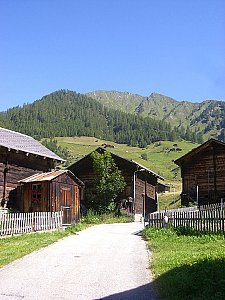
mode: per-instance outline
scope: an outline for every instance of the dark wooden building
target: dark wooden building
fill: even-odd
[[[161,183],[163,182],[158,182],[157,185],[157,193],[161,193],[170,192],[170,185],[166,184]]]
[[[27,212],[39,211],[48,212],[54,212],[58,211],[63,210],[63,223],[66,224],[77,223],[80,219],[80,198],[83,193],[83,189],[84,185],[73,173],[68,170],[56,170],[58,171],[47,172],[49,173],[36,174],[24,179],[19,181],[21,185],[19,189],[20,191],[20,211]]]
[[[225,143],[214,139],[211,139],[191,151],[185,155],[176,160],[175,163],[180,166],[181,170],[182,182],[182,192],[181,196],[182,204],[186,205],[190,202],[198,202],[199,205],[205,204],[209,204],[219,202],[223,199],[225,200]]]
[[[18,181],[22,179],[37,173],[47,172],[54,168],[55,163],[59,163],[65,161],[54,153],[45,147],[40,143],[31,137],[23,134],[6,129],[0,127],[0,199],[1,207],[10,207],[14,209],[18,209],[18,204],[17,189]]]
[[[119,156],[114,153],[110,152],[117,166],[122,173],[124,177],[126,182],[126,186],[123,192],[119,195],[120,199],[132,199],[133,203],[134,211],[136,217],[138,218],[144,216],[149,213],[157,210],[157,191],[156,193],[157,179],[159,178],[163,180],[163,178],[152,171],[142,166],[134,161],[123,158]],[[90,153],[78,161],[71,165],[68,169],[74,173],[78,178],[84,182],[86,191],[94,187],[95,181],[95,177],[91,155]],[[100,147],[95,150],[102,154],[107,149]],[[85,196],[84,198],[84,205],[85,203]]]

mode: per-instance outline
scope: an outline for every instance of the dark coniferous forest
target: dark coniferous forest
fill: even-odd
[[[156,141],[165,140],[173,141],[180,138],[200,143],[204,140],[201,132],[192,132],[189,127],[185,128],[172,127],[166,120],[156,120],[149,117],[143,117],[138,115],[127,113],[114,109],[108,108],[99,102],[85,95],[66,90],[59,90],[44,97],[40,100],[35,101],[31,104],[26,104],[21,107],[14,107],[5,112],[0,113],[0,126],[8,128],[31,136],[38,139],[49,137],[68,136],[92,136],[134,146],[145,147],[149,144]]]

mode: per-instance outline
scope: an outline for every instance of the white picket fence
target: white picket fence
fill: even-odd
[[[63,212],[62,211],[58,212],[44,212],[22,213],[0,213],[0,236],[20,234],[32,232],[49,230],[58,229],[62,227],[62,220]]]
[[[162,211],[152,213],[146,216],[145,221],[149,227],[155,227],[159,228],[164,227],[171,226],[175,228],[180,226],[182,227],[191,228],[198,231],[205,232],[225,232],[225,203],[219,203],[217,204],[207,205],[201,206],[198,208],[196,207],[190,210],[186,209],[182,209]]]

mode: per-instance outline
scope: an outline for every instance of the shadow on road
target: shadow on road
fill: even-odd
[[[158,299],[156,296],[155,292],[153,289],[153,288],[152,284],[147,284],[140,287],[126,291],[112,295],[101,298],[103,300],[129,300],[154,300]]]
[[[184,265],[173,269],[160,276],[151,283],[140,287],[119,293],[101,298],[105,300],[124,300],[128,299],[137,300],[151,300],[155,299],[174,300],[190,300],[194,299],[215,300],[225,299],[225,258],[219,259],[206,259],[191,265]],[[156,289],[161,297],[157,296]]]

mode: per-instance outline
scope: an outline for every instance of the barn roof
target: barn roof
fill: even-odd
[[[211,146],[214,146],[212,147],[219,145],[223,145],[221,146],[225,147],[225,143],[221,141],[212,138],[210,139],[201,145],[193,149],[189,152],[176,160],[173,162],[179,166],[181,166],[182,163],[191,159],[196,155],[203,151],[207,148]]]
[[[44,157],[50,158],[59,161],[65,161],[65,160],[61,158],[53,152],[51,151],[33,138],[24,134],[7,129],[3,128],[0,127],[0,146],[3,147],[8,148],[8,150],[14,149],[12,150],[14,150],[41,156]]]
[[[133,160],[130,160],[125,158],[118,155],[113,152],[112,152],[107,149],[102,147],[98,147],[93,151],[82,158],[71,165],[70,164],[69,169],[73,168],[73,166],[76,170],[76,166],[80,165],[84,161],[90,156],[92,152],[96,151],[100,153],[104,152],[105,151],[109,151],[112,155],[112,157],[121,159],[122,160],[126,162],[130,165],[132,166],[135,171],[140,171],[144,170],[145,171],[153,176],[162,180],[164,180],[164,178],[159,175],[151,170],[142,165],[138,163]]]
[[[82,186],[85,184],[70,171],[68,170],[54,170],[56,171],[46,172],[48,173],[35,174],[19,181],[17,182],[22,183],[31,183],[38,182],[51,181],[59,176],[63,174],[67,174],[80,184]]]

